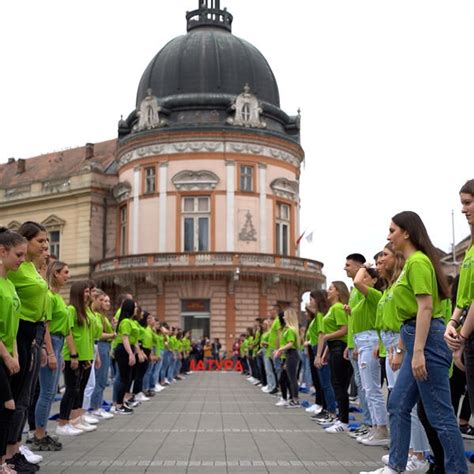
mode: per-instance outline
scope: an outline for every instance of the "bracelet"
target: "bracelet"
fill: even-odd
[[[71,354],[70,357],[72,359],[78,359],[78,354]]]
[[[49,357],[55,357],[55,354],[53,353],[51,353],[46,355]]]
[[[451,322],[457,323],[456,324],[456,328],[457,328],[462,324],[459,321],[453,318],[452,318],[450,319],[449,319],[448,323]]]

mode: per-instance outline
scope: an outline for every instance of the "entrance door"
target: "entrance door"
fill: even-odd
[[[205,336],[210,337],[210,300],[200,299],[181,300],[181,308],[182,326],[185,331],[191,331],[192,339],[195,340],[200,340]]]

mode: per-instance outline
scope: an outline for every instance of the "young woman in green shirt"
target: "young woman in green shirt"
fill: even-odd
[[[42,225],[28,221],[21,225],[17,232],[27,239],[27,251],[25,260],[16,271],[9,271],[7,277],[14,285],[21,302],[19,313],[20,318],[17,336],[17,342],[20,371],[11,377],[11,385],[16,401],[16,407],[9,433],[8,462],[19,470],[34,469],[19,451],[23,429],[27,420],[28,410],[34,395],[39,373],[41,353],[41,348],[44,338],[48,288],[45,280],[40,275],[34,262],[43,262],[48,246],[46,229]]]
[[[323,317],[323,330],[319,337],[315,366],[320,369],[328,362],[331,370],[331,378],[338,406],[338,419],[331,414],[318,420],[328,433],[336,433],[348,431],[349,411],[349,402],[348,389],[352,373],[351,363],[343,356],[347,346],[348,317],[344,309],[349,300],[349,291],[344,282],[334,280],[328,288],[328,299],[330,306],[328,313]]]
[[[403,253],[406,263],[398,279],[393,286],[393,294],[398,316],[402,324],[398,350],[404,352],[404,357],[396,383],[389,400],[388,409],[390,416],[390,435],[391,439],[388,465],[374,472],[388,474],[405,471],[407,465],[410,437],[410,412],[420,398],[427,416],[437,433],[444,450],[446,473],[468,474],[464,451],[464,446],[451,402],[449,382],[449,372],[452,356],[444,340],[445,325],[441,313],[440,300],[448,297],[448,287],[439,260],[438,252],[432,243],[421,219],[415,212],[405,211],[394,216],[390,225],[388,239],[395,249]]]
[[[20,371],[17,346],[18,314],[20,307],[20,300],[11,281],[7,277],[7,272],[16,270],[24,262],[27,251],[26,239],[19,234],[2,227],[0,231],[0,388],[0,397],[0,472],[11,474],[16,472],[7,466],[6,462],[7,445],[9,429],[15,410],[15,395],[11,386],[11,377]]]
[[[282,331],[280,339],[280,346],[274,354],[275,358],[279,357],[282,361],[282,369],[279,382],[283,400],[277,402],[277,406],[283,406],[287,408],[295,408],[300,407],[297,374],[299,361],[298,350],[300,343],[298,315],[294,309],[289,308],[284,311],[283,316],[285,325]],[[290,401],[287,401],[289,391]]]
[[[62,444],[47,434],[46,429],[51,409],[57,390],[62,367],[62,353],[65,337],[69,332],[69,311],[60,292],[69,279],[70,274],[68,265],[60,261],[53,261],[47,266],[46,277],[49,288],[48,294],[50,310],[46,324],[51,341],[52,352],[47,355],[47,364],[40,369],[39,378],[40,392],[35,411],[36,428],[32,443],[32,449],[43,451],[56,451],[62,449]]]

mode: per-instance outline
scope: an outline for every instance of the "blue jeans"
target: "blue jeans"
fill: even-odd
[[[57,362],[57,369],[53,371],[47,365],[40,368],[39,375],[40,393],[35,410],[35,423],[38,428],[46,428],[50,414],[52,405],[56,394],[62,367],[62,350],[64,343],[64,337],[60,335],[52,334],[51,337],[53,349]]]
[[[169,360],[169,364],[168,369],[166,372],[166,377],[170,383],[172,381],[175,375],[176,358],[176,354],[172,351],[170,351]]]
[[[273,390],[277,387],[276,382],[275,375],[272,364],[271,357],[269,357],[265,355],[264,358],[264,365],[267,381],[267,386],[272,390]]]
[[[163,361],[161,357],[157,362],[149,364],[147,371],[144,377],[143,384],[143,390],[154,390],[155,386],[159,381],[159,376]]]
[[[391,355],[397,346],[399,341],[400,333],[391,331],[381,331],[380,336],[385,347],[387,352],[385,365],[388,384],[388,389],[392,390],[395,384],[399,371],[395,372],[391,369],[390,363]]]
[[[451,401],[449,379],[448,373],[452,359],[452,355],[444,340],[445,325],[441,319],[432,319],[425,345],[424,352],[426,367],[428,378],[424,381],[415,380],[411,368],[416,329],[415,323],[411,322],[404,324],[401,329],[401,336],[406,352],[397,381],[389,399],[390,433],[391,437],[389,463],[392,469],[402,472],[406,468],[410,439],[411,411],[421,396],[428,419],[437,433],[445,454],[445,474],[468,474],[462,437],[459,430]]]
[[[336,398],[334,390],[332,385],[331,378],[331,372],[329,364],[325,364],[321,369],[317,369],[318,378],[324,395],[324,401],[326,405],[324,408],[331,413],[336,413]],[[313,346],[313,353],[317,355],[317,346]]]
[[[367,330],[354,335],[354,340],[358,350],[358,364],[362,387],[365,392],[366,400],[372,422],[376,425],[387,425],[387,412],[384,398],[381,388],[381,369],[378,357],[373,357],[373,352],[375,348],[379,343],[379,339],[377,331],[373,330]]]
[[[306,351],[306,347],[305,349],[298,350],[299,357],[302,365],[301,368],[301,372],[302,374],[301,379],[302,383],[304,383],[308,389],[312,386],[311,372],[310,367],[310,363],[308,355]]]
[[[358,393],[359,401],[359,405],[362,411],[362,417],[364,425],[372,425],[372,421],[369,409],[367,404],[365,392],[362,385],[359,368],[358,361],[353,359],[353,348],[348,350],[349,359],[353,368],[354,380],[356,384]]]
[[[168,349],[164,349],[162,352],[162,357],[163,361],[160,374],[160,380],[165,380],[163,379],[167,378],[167,374],[171,360],[171,353]]]
[[[282,362],[280,357],[274,358],[273,357],[273,352],[272,355],[274,365],[274,369],[276,376],[276,380],[279,381],[281,375],[282,367]]]
[[[104,341],[98,341],[98,353],[100,357],[101,361],[101,367],[95,370],[95,385],[93,393],[91,397],[90,405],[92,410],[96,410],[102,408],[103,398],[104,391],[107,385],[108,375],[110,364],[110,342]]]

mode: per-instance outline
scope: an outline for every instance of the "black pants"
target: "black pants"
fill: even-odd
[[[7,442],[8,440],[9,426],[15,411],[4,407],[5,402],[10,401],[14,399],[10,384],[11,382],[11,378],[5,365],[2,359],[0,357],[0,457],[3,457],[6,453]]]
[[[466,385],[467,383],[466,378],[466,374],[455,366],[454,364],[452,377],[450,378],[451,398],[453,406],[456,416],[457,416],[459,408],[459,404],[461,399],[463,395],[467,395],[464,398],[459,418],[465,420],[470,420],[471,414],[471,410],[469,402],[469,398],[467,394]]]
[[[299,359],[298,353],[296,349],[290,349],[286,351],[286,357],[283,361],[282,365],[282,369],[279,380],[281,393],[283,398],[287,400],[288,394],[288,390],[291,399],[296,400],[298,399],[298,388],[297,373],[298,369]]]
[[[136,357],[136,363],[133,369],[133,394],[137,394],[143,391],[143,380],[149,364],[149,356],[151,351],[148,349],[142,349],[147,357],[147,358],[143,363],[139,362],[137,354]]]
[[[474,412],[474,334],[472,334],[466,342],[464,352],[464,360],[466,375],[467,388],[470,402],[471,412]]]
[[[11,387],[15,402],[15,412],[10,424],[8,438],[8,444],[15,444],[21,441],[22,433],[27,420],[28,411],[39,374],[41,345],[44,334],[44,324],[40,323],[31,323],[20,319],[17,337],[17,343],[20,371],[11,377]]]
[[[263,386],[267,386],[267,379],[265,370],[264,363],[263,355],[260,353],[256,356],[256,360],[260,376],[260,380]]]
[[[82,408],[82,404],[84,395],[84,391],[90,374],[91,369],[90,362],[80,361],[77,369],[71,369],[71,361],[65,361],[64,373],[65,391],[60,404],[60,409],[59,418],[62,420],[70,420],[71,410]]]
[[[319,379],[318,373],[316,367],[314,366],[314,362],[316,354],[312,346],[308,344],[307,349],[310,366],[312,382],[316,393],[315,398],[315,403],[321,406],[325,409],[327,409],[327,406],[325,402],[324,395]],[[314,347],[317,348],[317,346]]]
[[[350,362],[343,357],[343,355],[346,345],[342,340],[328,341],[329,353],[329,362],[331,370],[331,379],[335,394],[339,412],[338,416],[340,421],[347,424],[349,420],[349,400],[348,389],[351,381],[352,373],[352,366]]]
[[[131,383],[132,377],[132,368],[129,364],[129,356],[123,344],[119,344],[116,348],[114,354],[115,359],[117,363],[119,375],[117,389],[117,404],[122,406],[125,394],[129,388]]]

